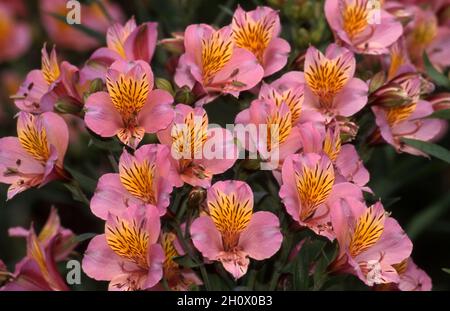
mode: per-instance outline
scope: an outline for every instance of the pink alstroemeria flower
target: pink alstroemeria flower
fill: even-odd
[[[252,11],[246,12],[238,5],[233,17],[232,24],[231,24],[233,39],[236,46],[250,51],[257,59],[260,64],[264,69],[264,77],[268,76],[280,70],[286,65],[288,56],[291,49],[287,41],[279,37],[281,29],[279,16],[277,11],[265,6],[260,6]]]
[[[37,186],[42,186],[55,179],[64,178],[63,161],[68,145],[68,128],[64,120],[58,115],[52,112],[46,112],[37,116],[24,112],[20,112],[18,116],[17,129],[18,137],[5,137],[0,139],[0,182],[10,184],[7,195],[8,200],[17,194],[29,188]]]
[[[220,261],[225,269],[236,279],[246,274],[251,258],[257,260],[263,260],[271,257],[280,249],[283,237],[280,231],[278,218],[274,214],[264,211],[253,213],[253,194],[251,189],[245,182],[237,181],[222,181],[214,184],[207,192],[208,215],[201,216],[193,222],[190,230],[193,243],[206,259],[214,261]]]
[[[278,107],[280,107],[282,102],[285,102],[291,111],[291,120],[293,125],[295,125],[311,121],[312,122],[323,122],[324,119],[321,113],[309,108],[308,105],[304,105],[305,97],[305,81],[303,72],[296,71],[292,71],[283,75],[278,79],[268,84],[263,82],[260,89],[258,97],[260,99],[274,100]]]
[[[450,65],[450,28],[446,26],[439,26],[436,13],[429,9],[424,9],[418,6],[411,5],[404,8],[409,13],[412,20],[406,27],[405,32],[405,36],[408,49],[411,59],[417,67],[424,69],[423,57],[425,51],[434,66],[442,70]]]
[[[367,104],[368,86],[364,81],[354,77],[355,69],[355,59],[354,54],[345,48],[338,47],[336,44],[330,44],[327,49],[325,55],[311,45],[306,53],[304,69],[305,93],[304,103],[307,108],[321,112],[325,117],[330,118],[337,116],[349,117],[361,110]]]
[[[97,280],[110,281],[108,290],[142,290],[149,289],[158,283],[163,275],[164,249],[157,243],[160,233],[160,220],[158,212],[154,206],[148,207],[133,205],[117,214],[109,213],[105,226],[105,234],[98,235],[91,240],[85,253],[82,264],[83,271],[89,276]]]
[[[330,210],[335,202],[344,197],[352,197],[362,201],[362,193],[359,187],[352,183],[336,180],[336,174],[333,164],[327,156],[313,153],[291,155],[285,160],[282,169],[282,183],[279,194],[286,208],[287,212],[291,215],[293,219],[301,225],[309,228],[318,234],[333,240],[335,236],[330,221]]]
[[[67,6],[67,0],[39,0],[39,6],[42,23],[52,42],[63,48],[79,51],[86,51],[99,46],[99,41],[73,26],[59,19],[51,14],[55,14],[65,18],[69,13],[73,14]],[[107,17],[103,11],[101,5],[106,9],[110,17],[115,21],[123,21],[123,13],[118,5],[106,0],[100,4],[94,1],[89,4],[82,4],[80,13],[81,21],[83,25],[100,33],[105,33],[110,23]]]
[[[95,193],[91,200],[90,206],[93,213],[98,217],[106,220],[108,212],[118,213],[125,209],[131,205],[144,205],[148,204],[156,207],[160,215],[164,215],[170,202],[170,195],[174,186],[180,186],[181,184],[177,174],[168,158],[170,157],[170,150],[166,145],[153,144],[151,145],[144,145],[137,149],[132,156],[124,149],[119,161],[119,173],[109,173],[100,177]]]
[[[41,107],[41,98],[55,87],[55,82],[59,80],[61,76],[62,66],[67,67],[73,66],[66,62],[63,62],[60,67],[57,58],[55,47],[53,47],[49,56],[48,54],[45,43],[41,51],[42,55],[41,60],[41,69],[37,69],[30,71],[27,75],[25,80],[20,87],[18,92],[12,97],[16,105],[20,110],[28,112],[39,113],[52,110],[54,106],[48,107]]]
[[[411,258],[409,258],[401,263],[394,266],[400,276],[400,280],[398,284],[398,289],[402,291],[432,291],[432,281],[426,272],[421,269],[415,264]]]
[[[325,14],[328,22],[335,35],[347,46],[357,53],[368,54],[384,54],[388,53],[388,47],[394,43],[403,33],[403,29],[401,23],[397,21],[395,17],[380,7],[381,3],[368,0],[326,0],[325,5]]]
[[[355,146],[349,143],[345,144],[342,144],[340,128],[336,125],[335,127],[328,127],[326,131],[324,128],[313,123],[309,122],[300,126],[302,149],[303,153],[310,153],[325,154],[335,166],[336,177],[335,177],[338,182],[346,181],[351,182],[361,187],[363,190],[370,191],[370,189],[364,187],[369,181],[369,173],[365,167],[356,150]]]
[[[240,48],[233,43],[233,35],[231,27],[227,26],[217,30],[206,24],[195,24],[187,27],[184,36],[185,53],[180,57],[177,69],[174,77],[176,84],[180,87],[186,86],[193,90],[199,99],[197,105],[206,104],[221,94],[230,94],[237,97],[241,91],[249,90],[259,83],[264,75],[264,71],[253,54],[245,49]]]
[[[410,256],[412,249],[412,243],[397,221],[391,217],[385,211],[381,203],[368,207],[363,203],[353,198],[345,198],[344,200],[336,201],[331,210],[331,219],[334,231],[339,244],[340,252],[336,261],[336,265],[337,269],[352,273],[359,277],[363,282],[369,286],[377,284],[394,283],[399,283],[400,277],[393,265],[398,264]]]
[[[48,219],[44,226],[37,236],[32,226],[29,231],[21,227],[9,228],[9,236],[24,237],[27,239],[27,256],[16,265],[15,272],[11,274],[11,278],[0,290],[9,291],[38,290],[69,290],[57,268],[56,263],[65,260],[78,244],[71,241],[74,236],[72,231],[61,226],[59,217],[56,209],[52,208]]]
[[[141,60],[150,64],[155,50],[157,39],[157,23],[153,22],[148,22],[137,26],[134,17],[133,17],[124,24],[124,25],[117,23],[109,27],[106,35],[107,47],[100,48],[94,52],[86,63],[82,70],[82,74],[85,79],[92,80],[96,78],[104,79],[107,68],[116,60],[132,61]]]
[[[165,253],[165,260],[163,264],[164,278],[167,280],[167,284],[171,290],[180,291],[188,291],[193,285],[202,285],[203,283],[193,270],[188,268],[182,268],[178,263],[174,261],[174,258],[185,255],[185,253],[180,244],[175,234],[171,232],[167,233],[163,233],[161,237],[161,243]],[[153,288],[153,290],[164,290],[164,286],[158,285]]]
[[[16,19],[13,7],[5,3],[0,3],[0,63],[14,59],[15,59],[23,55],[29,47],[31,43],[31,29],[27,24],[20,22]]]
[[[157,133],[160,142],[171,148],[171,155],[170,159],[177,171],[181,180],[193,186],[198,186],[206,188],[210,186],[213,175],[220,174],[232,167],[237,158],[237,149],[234,142],[234,138],[231,132],[225,129],[219,127],[213,128],[208,128],[209,123],[206,111],[200,107],[195,108],[182,104],[178,104],[175,108],[175,117],[171,126],[164,130]]]
[[[401,138],[409,138],[418,140],[427,141],[432,139],[441,132],[442,123],[437,119],[428,119],[426,117],[433,113],[433,108],[430,102],[420,99],[420,94],[421,82],[419,74],[411,73],[406,73],[398,76],[391,81],[402,87],[410,102],[399,106],[389,107],[373,106],[372,109],[376,118],[376,123],[379,128],[381,136],[384,140],[395,148],[399,152],[404,152],[416,155],[427,156],[422,151],[407,145],[402,142]]]
[[[173,99],[169,93],[163,90],[153,89],[154,83],[153,74],[149,65],[145,61],[126,62],[118,59],[109,69],[106,76],[106,84],[108,92],[97,92],[89,96],[86,102],[85,120],[87,127],[102,137],[110,137],[117,136],[123,144],[136,148],[142,139],[145,133],[154,133],[167,127],[173,119],[173,110],[171,106]]]
[[[273,169],[279,168],[286,157],[297,152],[301,148],[300,133],[299,128],[293,125],[293,119],[297,111],[297,107],[290,108],[286,101],[276,101],[269,99],[257,99],[252,102],[249,108],[242,111],[237,115],[235,121],[236,125],[243,125],[249,128],[249,134],[244,137],[238,137],[242,145],[248,150],[254,153],[258,152],[259,157],[269,166]]]

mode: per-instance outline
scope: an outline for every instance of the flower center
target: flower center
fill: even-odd
[[[385,213],[381,210],[377,212],[372,205],[372,207],[366,209],[365,213],[358,218],[357,222],[356,227],[351,237],[349,247],[350,256],[355,257],[371,247],[378,242],[382,234],[384,229]]]
[[[424,20],[420,21],[412,31],[411,37],[412,36],[413,45],[426,46],[432,42],[436,36],[437,34],[438,26],[436,20],[432,19],[428,20]]]
[[[50,152],[47,139],[47,135],[46,131],[44,127],[38,119],[40,117],[36,117],[31,114],[27,114],[26,119],[23,126],[18,127],[18,138],[21,145],[25,150],[29,154],[35,159],[43,164],[47,161],[50,156]]]
[[[201,57],[203,73],[204,84],[207,85],[211,83],[214,77],[219,71],[223,69],[230,60],[232,56],[233,52],[233,43],[231,38],[226,38],[222,37],[219,31],[215,31],[209,38],[202,39],[202,50]]]
[[[145,229],[146,220],[142,220],[139,224],[134,221],[130,223],[117,217],[115,226],[107,226],[106,235],[107,244],[116,254],[135,263],[140,267],[144,269],[148,269],[147,255],[148,241],[149,237]]]
[[[334,96],[341,91],[350,79],[349,71],[351,66],[341,57],[332,60],[324,58],[319,51],[317,56],[318,62],[314,61],[305,71],[305,79],[312,92],[320,99],[320,103],[326,108],[330,108],[332,107]]]
[[[258,21],[252,21],[254,20],[245,13],[245,22],[240,22],[237,18],[233,18],[232,28],[233,32],[233,38],[235,43],[238,47],[246,49],[254,54],[260,63],[263,63],[264,53],[272,38],[273,32],[275,25],[275,20],[266,16]]]
[[[303,222],[310,218],[321,204],[325,202],[331,192],[335,179],[334,171],[331,161],[325,167],[321,167],[320,162],[311,167],[304,164],[301,170],[295,172],[297,192],[301,203],[300,218]]]
[[[239,202],[235,193],[232,193],[228,195],[217,190],[216,191],[216,200],[212,200],[208,202],[209,213],[216,227],[221,234],[225,252],[233,249],[238,245],[240,233],[247,228],[252,216],[253,208],[248,200],[247,201]]]
[[[2,10],[0,10],[0,47],[5,46],[7,43],[7,39],[6,39],[9,35],[11,31],[11,20],[6,13]]]
[[[283,102],[286,103],[290,110],[291,114],[291,120],[293,124],[299,119],[301,112],[304,99],[304,93],[291,89],[289,89],[281,93],[274,89],[265,97],[268,99],[273,100],[279,109]]]
[[[267,151],[271,152],[270,151],[277,147],[284,142],[285,142],[291,132],[292,128],[292,119],[290,111],[283,116],[277,111],[267,117]]]
[[[124,165],[121,165],[120,170],[120,179],[122,184],[128,192],[144,201],[145,202],[154,205],[156,204],[156,192],[154,188],[155,170],[155,164],[151,163],[147,160],[145,160],[141,163],[133,162],[131,166],[128,167]]]
[[[332,162],[335,162],[339,154],[341,149],[341,146],[340,131],[336,129],[333,131],[328,130],[325,136],[324,142],[323,145],[323,150],[325,154],[329,157]]]
[[[60,71],[56,55],[54,48],[49,56],[46,50],[43,50],[41,61],[41,71],[44,78],[48,85],[49,85],[56,81],[60,75]]]
[[[136,27],[135,23],[131,22],[127,22],[124,26],[117,24],[110,27],[107,32],[107,45],[109,49],[113,50],[117,53],[124,58],[126,58],[124,45],[126,40]]]
[[[390,126],[392,126],[401,122],[407,119],[415,111],[417,104],[413,103],[411,104],[401,106],[386,108],[387,112],[387,120]]]
[[[138,113],[142,110],[146,102],[150,87],[147,75],[143,70],[137,77],[133,77],[120,74],[118,78],[114,79],[109,75],[107,75],[106,80],[107,89],[113,104],[116,109],[121,115],[124,122],[128,125],[134,121]]]
[[[172,149],[176,151],[181,158],[190,160],[195,158],[196,155],[201,155],[203,150],[203,146],[208,138],[208,118],[205,110],[201,116],[195,115],[193,111],[186,115],[183,123],[179,124],[175,123],[171,130],[172,142]]]
[[[369,17],[367,7],[367,2],[364,0],[356,0],[351,6],[345,2],[342,17],[343,15],[343,27],[349,38],[352,40],[359,34],[365,30],[368,24],[368,19]]]

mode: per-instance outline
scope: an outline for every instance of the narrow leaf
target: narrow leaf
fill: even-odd
[[[434,118],[450,120],[450,109],[443,109],[445,110],[440,110],[436,111],[429,116],[427,117],[430,118]]]
[[[423,55],[423,59],[426,71],[428,75],[433,81],[436,85],[447,88],[450,88],[450,80],[433,66],[427,54],[425,52]]]
[[[402,141],[408,145],[426,153],[427,154],[431,155],[448,163],[450,163],[450,151],[443,147],[435,144],[423,141],[412,139],[407,138],[403,138]]]

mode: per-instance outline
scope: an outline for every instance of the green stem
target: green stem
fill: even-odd
[[[292,247],[293,237],[292,233],[290,232],[289,232],[285,234],[285,242],[283,246],[281,251],[280,258],[276,263],[275,266],[275,270],[273,274],[272,278],[269,284],[269,290],[273,292],[276,288],[278,284],[279,278],[281,276],[283,268],[285,267],[290,252]]]
[[[211,290],[211,288],[208,276],[205,268],[203,263],[193,252],[191,248],[186,241],[182,233],[180,226],[176,224],[173,225],[177,236],[181,244],[181,245],[190,258],[194,261],[195,264],[198,264],[206,290]]]

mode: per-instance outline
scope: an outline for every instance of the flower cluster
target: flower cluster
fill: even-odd
[[[370,177],[354,141],[361,141],[359,123],[363,114],[374,117],[370,131],[365,133],[363,144],[370,146],[382,143],[390,144],[398,152],[428,157],[424,151],[404,140],[434,141],[446,131],[446,122],[432,117],[435,111],[449,108],[448,94],[432,94],[434,87],[424,74],[423,52],[428,53],[429,60],[438,70],[448,66],[450,28],[438,21],[435,14],[416,5],[385,1],[374,9],[367,0],[326,0],[324,12],[335,40],[322,50],[312,45],[294,62],[287,61],[292,48],[282,36],[279,12],[269,7],[260,7],[248,12],[238,6],[229,24],[220,29],[206,24],[192,24],[172,38],[158,41],[157,23],[149,22],[138,25],[134,18],[108,26],[105,46],[98,48],[82,66],[59,60],[57,49],[42,47],[42,68],[30,71],[12,100],[20,111],[17,115],[17,137],[0,138],[0,182],[10,185],[7,194],[8,201],[31,187],[42,187],[55,179],[81,191],[74,175],[65,168],[63,161],[69,145],[68,114],[82,121],[91,137],[121,146],[121,153],[113,171],[102,175],[91,198],[85,198],[93,215],[104,221],[104,231],[91,239],[82,259],[82,269],[92,279],[109,282],[109,290],[186,290],[202,286],[210,290],[209,274],[238,283],[256,266],[278,277],[279,271],[302,254],[306,239],[315,238],[337,246],[336,253],[326,270],[329,274],[351,273],[373,289],[410,290],[431,290],[431,280],[411,259],[412,243],[400,225],[385,208],[369,186]],[[0,261],[0,275],[8,275],[2,290],[69,290],[56,266],[57,261],[66,260],[77,245],[74,233],[61,227],[56,209],[52,209],[47,223],[38,236],[33,229],[12,228],[9,235],[27,237],[27,255],[10,274]],[[216,126],[207,110],[217,101],[230,96],[241,101],[241,110],[234,116],[234,128]],[[167,49],[177,58],[171,81],[156,77],[151,65],[156,48]],[[264,174],[273,202],[271,208],[261,207],[262,198],[253,176]],[[57,35],[56,47],[64,47],[72,29],[68,25],[62,34]],[[95,47],[95,42],[79,38],[78,49]],[[361,73],[369,66],[382,69],[368,78]],[[18,25],[7,34],[18,39],[23,28]],[[50,34],[57,28],[52,20],[47,23]],[[282,287],[281,278],[274,278],[275,287]],[[10,51],[2,49],[0,57],[9,57]],[[278,263],[275,268],[269,264],[275,257]],[[6,14],[1,4],[0,17]],[[314,265],[307,270],[314,273]]]

